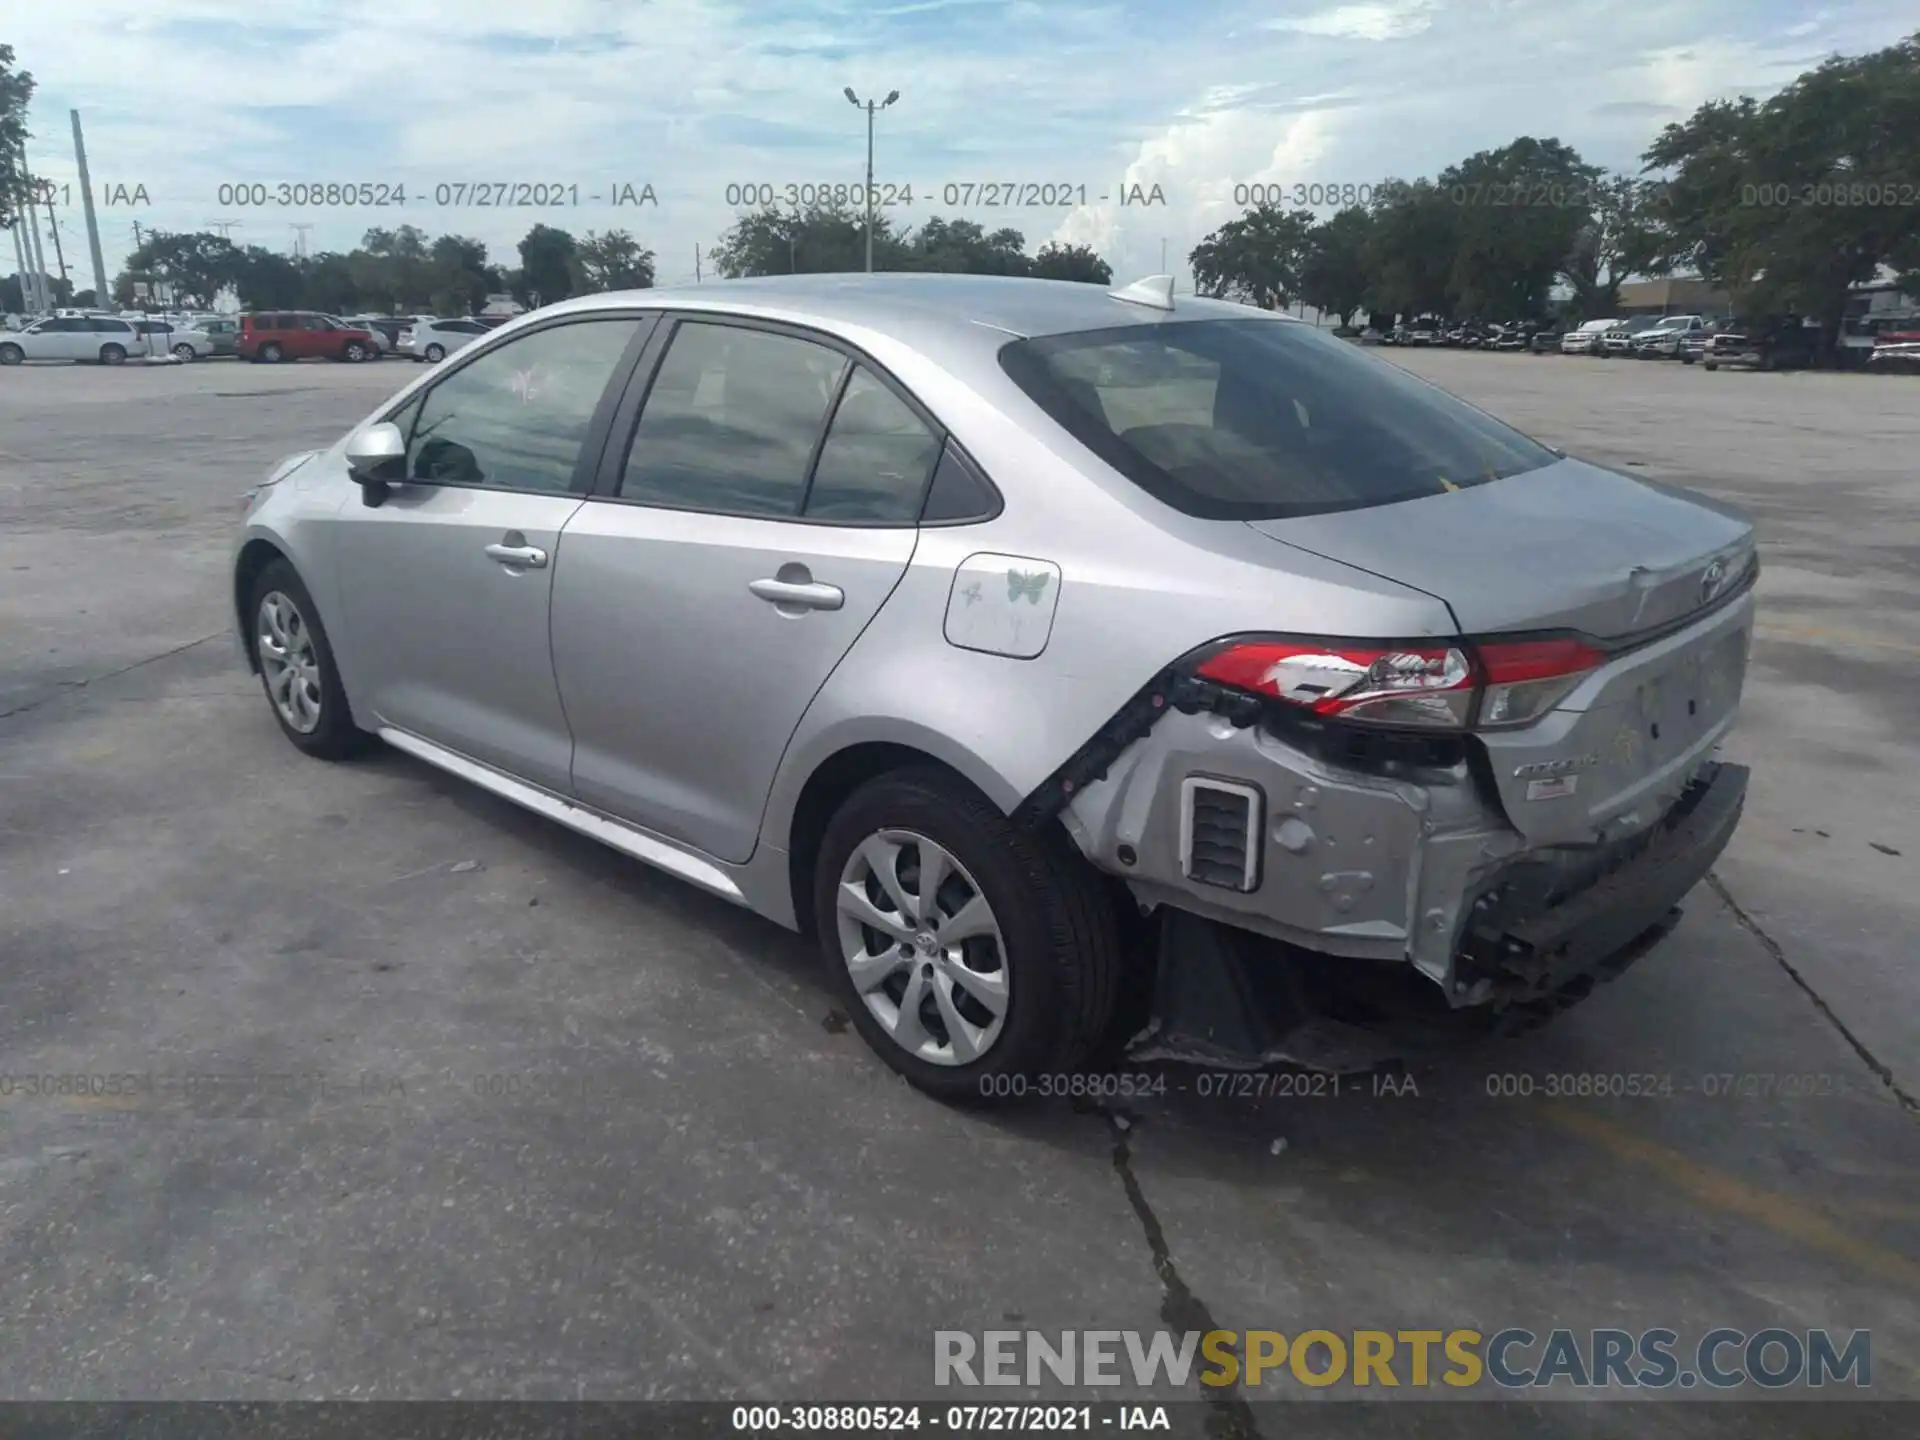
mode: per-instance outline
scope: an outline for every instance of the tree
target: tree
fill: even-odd
[[[1048,242],[1034,255],[1030,273],[1036,277],[1105,285],[1112,283],[1113,276],[1109,264],[1089,247],[1082,245],[1063,246],[1055,242]]]
[[[1272,204],[1250,208],[1240,219],[1227,222],[1200,242],[1188,256],[1198,289],[1214,298],[1232,298],[1270,309],[1286,308],[1298,291],[1300,274],[1316,218],[1311,210],[1282,211]]]
[[[772,206],[740,217],[708,255],[718,273],[725,278],[795,273],[844,273],[864,270],[865,240],[861,224],[864,217],[847,206],[817,205],[782,210]],[[875,270],[898,270],[905,266],[906,248],[885,211],[875,213],[874,260]]]
[[[614,229],[603,235],[591,231],[577,245],[575,255],[576,291],[582,293],[651,288],[655,282],[655,255],[624,229]]]
[[[305,279],[298,265],[289,257],[256,245],[248,245],[240,250],[233,286],[244,308],[257,310],[301,307],[305,300]]]
[[[1523,136],[1496,150],[1478,152],[1441,173],[1436,186],[1458,211],[1453,232],[1453,261],[1448,281],[1453,311],[1465,318],[1499,320],[1542,314],[1547,294],[1588,221],[1601,172],[1560,141]]]
[[[171,288],[177,303],[197,308],[208,307],[222,290],[235,282],[240,266],[240,252],[227,239],[209,232],[152,232],[127,258],[114,286],[115,296],[123,307],[133,302],[133,285],[138,282],[163,282]]]
[[[1025,236],[1009,227],[988,233],[977,222],[932,217],[907,238],[903,268],[919,271],[998,275],[1030,275],[1033,261],[1025,253]]]
[[[1364,250],[1370,282],[1367,304],[1373,311],[1405,316],[1450,315],[1455,305],[1453,282],[1458,243],[1459,206],[1433,182],[1423,179],[1409,183],[1390,180],[1376,189],[1373,205],[1372,229]]]
[[[542,305],[567,298],[573,291],[573,270],[577,247],[570,232],[536,223],[518,245],[526,291],[524,298],[531,304],[536,296]]]
[[[471,315],[480,309],[497,278],[488,264],[486,244],[476,239],[450,234],[434,239],[428,253],[429,304],[434,313],[444,315]]]
[[[14,69],[15,55],[11,46],[0,43],[0,228],[11,228],[15,220],[17,203],[25,178],[18,170],[18,157],[29,132],[26,125],[27,108],[35,90],[35,82],[30,72]]]
[[[1610,317],[1618,310],[1620,284],[1631,274],[1670,271],[1672,262],[1661,258],[1655,229],[1664,191],[1660,185],[1626,176],[1611,176],[1595,184],[1592,208],[1562,260],[1559,275],[1572,291],[1571,311],[1580,320]]]
[[[302,276],[303,304],[330,314],[345,314],[357,310],[359,296],[349,256],[336,252],[322,252],[295,262]]]
[[[1742,307],[1798,313],[1820,321],[1826,357],[1833,357],[1853,285],[1872,279],[1882,264],[1906,270],[1920,265],[1920,203],[1913,194],[1913,176],[1920,171],[1920,33],[1866,56],[1831,58],[1762,104],[1750,98],[1705,104],[1684,122],[1668,125],[1642,157],[1649,171],[1668,171],[1658,250],[1662,261],[1689,265],[1732,292]]]
[[[1365,304],[1370,280],[1366,259],[1367,244],[1372,233],[1372,216],[1364,207],[1344,208],[1312,230],[1300,269],[1299,290],[1302,299],[1322,312],[1337,315],[1340,325],[1345,327],[1353,313]]]

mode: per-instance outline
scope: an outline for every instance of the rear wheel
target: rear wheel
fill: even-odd
[[[435,343],[427,346],[423,354],[426,361],[432,363],[438,363],[445,358],[446,350],[442,345]]]
[[[183,362],[190,363],[197,358],[196,353],[190,344],[183,342],[173,347],[172,353]]]
[[[277,723],[292,744],[313,757],[332,760],[344,758],[358,749],[367,737],[354,725],[327,635],[311,597],[293,566],[283,559],[267,564],[255,580],[250,597],[250,637],[259,665],[263,689]]]
[[[1705,370],[1710,372],[1714,371],[1718,368],[1717,361],[1710,359],[1704,359],[1703,363]]]
[[[1101,1038],[1113,1014],[1123,959],[1118,923],[1103,880],[1062,837],[1023,830],[969,788],[938,770],[911,770],[880,777],[855,792],[832,819],[819,845],[813,909],[833,987],[868,1045],[914,1086],[950,1102],[979,1102],[1038,1094],[1044,1078],[1075,1070]]]
[[[120,365],[127,359],[127,351],[121,345],[110,343],[102,346],[99,355],[99,362],[105,365]]]

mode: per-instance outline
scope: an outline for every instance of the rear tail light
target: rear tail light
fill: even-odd
[[[1203,655],[1193,669],[1199,677],[1322,717],[1383,727],[1432,729],[1507,728],[1531,723],[1556,705],[1606,658],[1603,652],[1578,640],[1561,638],[1507,642],[1388,645],[1323,640],[1263,637],[1228,642]]]

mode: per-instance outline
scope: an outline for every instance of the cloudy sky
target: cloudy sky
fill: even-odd
[[[0,39],[38,80],[30,160],[56,184],[76,179],[67,110],[82,110],[97,197],[114,200],[143,186],[150,204],[104,204],[100,213],[110,272],[132,245],[133,222],[179,231],[231,220],[233,239],[291,250],[301,223],[309,249],[349,248],[369,225],[408,223],[475,236],[501,261],[536,219],[577,232],[625,226],[657,252],[661,283],[683,280],[732,219],[726,187],[858,182],[864,166],[865,118],[841,92],[901,97],[877,119],[876,180],[913,186],[908,225],[940,213],[1096,247],[1123,277],[1157,270],[1233,214],[1236,186],[1353,185],[1424,174],[1524,133],[1561,138],[1595,162],[1627,168],[1661,125],[1713,96],[1770,93],[1827,55],[1876,49],[1913,28],[1912,0],[1611,0],[1261,0],[757,0],[315,0],[271,6],[259,0],[0,0]],[[221,186],[284,183],[404,186],[405,209],[285,208],[222,201]],[[1014,210],[941,204],[945,186],[1006,180],[1050,182],[1089,203]],[[558,209],[476,208],[434,203],[444,187],[526,183],[566,195]],[[58,212],[70,266],[84,253],[78,200]],[[651,185],[658,204],[611,207],[607,197]],[[1121,207],[1122,187],[1137,186],[1167,203]]]

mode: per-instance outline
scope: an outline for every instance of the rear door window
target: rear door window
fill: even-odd
[[[1270,519],[1372,507],[1455,490],[1546,467],[1558,459],[1553,452],[1486,414],[1312,326],[1276,319],[1182,321],[1014,341],[999,352],[1003,369],[1048,414],[1114,469],[1163,502],[1189,515],[1219,519]]]

